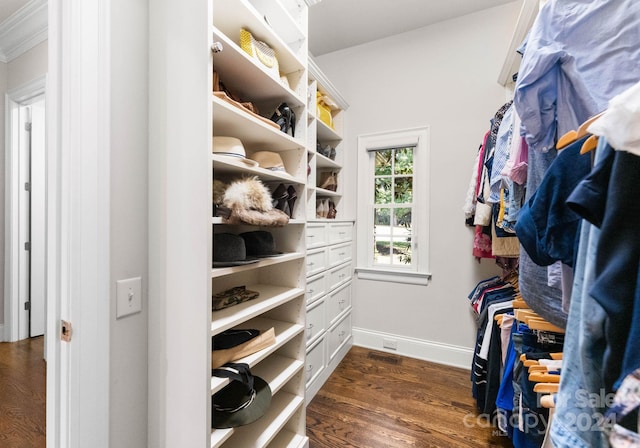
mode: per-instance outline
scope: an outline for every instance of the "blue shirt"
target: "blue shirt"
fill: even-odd
[[[640,78],[640,0],[564,0],[547,2],[542,8],[529,34],[517,81],[514,102],[521,120],[526,141],[531,149],[547,151],[554,146],[556,137],[576,128],[589,117],[605,109],[610,99],[635,84]]]

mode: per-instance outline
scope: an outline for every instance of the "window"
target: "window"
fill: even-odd
[[[362,136],[358,138],[359,158],[359,188],[363,189],[359,197],[358,222],[360,235],[366,236],[365,241],[358,244],[358,278],[420,284],[427,284],[430,277],[428,270],[428,207],[429,199],[428,128],[415,129]]]

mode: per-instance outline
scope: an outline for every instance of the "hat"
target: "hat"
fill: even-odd
[[[212,337],[211,367],[215,369],[229,362],[236,361],[276,344],[275,331],[274,327],[265,331],[261,332],[257,330],[227,330],[238,333],[227,336],[222,333]],[[241,343],[240,341],[249,337],[256,332],[260,334]],[[227,348],[222,348],[220,344],[238,344]],[[222,342],[218,339],[222,336]]]
[[[229,329],[212,337],[212,346],[213,350],[221,350],[233,348],[250,340],[256,337],[260,334],[260,331],[256,329]]]
[[[271,151],[257,151],[248,157],[257,162],[260,167],[273,171],[279,171],[286,172],[285,166],[281,156],[279,153]]]
[[[257,231],[254,231],[242,233],[238,235],[244,239],[247,255],[260,258],[263,257],[270,257],[280,255],[283,253],[275,251],[275,244],[273,236],[270,232],[261,230]]]
[[[247,364],[238,363],[234,364],[230,363],[212,371],[214,376],[231,379],[230,383],[212,396],[212,428],[231,428],[249,424],[257,420],[265,414],[271,404],[272,394],[270,387],[263,379],[252,375]]]
[[[259,292],[246,289],[246,286],[238,286],[229,289],[217,294],[212,295],[212,307],[213,311],[216,311],[248,301],[259,297]]]
[[[212,145],[213,153],[218,155],[235,158],[244,163],[251,166],[258,166],[257,162],[246,158],[246,152],[240,139],[234,137],[220,136],[214,136]]]
[[[245,242],[243,238],[237,235],[229,233],[217,233],[213,235],[213,268],[220,267],[238,266],[257,262],[258,260],[254,258],[247,258]]]

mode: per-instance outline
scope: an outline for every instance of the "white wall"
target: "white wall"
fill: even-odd
[[[109,434],[111,447],[147,447],[147,396],[148,372],[147,368],[148,296],[148,223],[147,204],[148,198],[148,49],[148,0],[111,0],[111,89],[110,228],[111,325],[110,330],[110,423]],[[139,276],[143,278],[143,297],[142,312],[116,320],[116,281]]]
[[[37,77],[47,73],[48,61],[48,41],[44,41],[8,63],[7,90],[15,88]]]
[[[398,352],[470,368],[471,350],[475,341],[475,324],[466,296],[479,280],[499,272],[493,261],[485,260],[479,265],[471,255],[473,231],[464,225],[463,205],[477,149],[494,113],[505,101],[505,90],[496,82],[519,14],[519,3],[515,2],[363,45],[317,57],[317,63],[350,104],[347,114],[347,141],[351,162],[355,164],[358,135],[428,125],[431,133],[430,270],[434,277],[427,287],[372,281],[354,280],[354,343],[382,349],[382,335],[390,335],[399,339]],[[357,192],[354,180],[348,189]]]
[[[0,340],[3,340],[3,333],[2,328],[4,325],[4,274],[5,224],[4,214],[5,200],[5,158],[4,154],[5,150],[5,108],[3,99],[0,111],[0,155],[0,178],[3,179],[0,183],[0,264]],[[4,99],[5,94],[7,90],[7,86],[8,68],[6,63],[0,62],[0,96]]]

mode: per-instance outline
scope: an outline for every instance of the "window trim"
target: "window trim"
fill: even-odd
[[[357,210],[357,222],[363,226],[364,241],[359,241],[357,249],[357,263],[356,272],[359,279],[375,280],[424,285],[428,284],[431,278],[429,270],[429,219],[430,197],[430,128],[427,126],[415,128],[362,135],[358,137],[358,183],[363,192],[359,198]],[[370,217],[374,199],[372,186],[374,181],[373,150],[414,147],[414,197],[412,217],[412,237],[415,241],[415,251],[411,258],[416,260],[409,269],[391,265],[387,267],[373,264],[373,248],[369,243],[373,238],[373,228]]]

